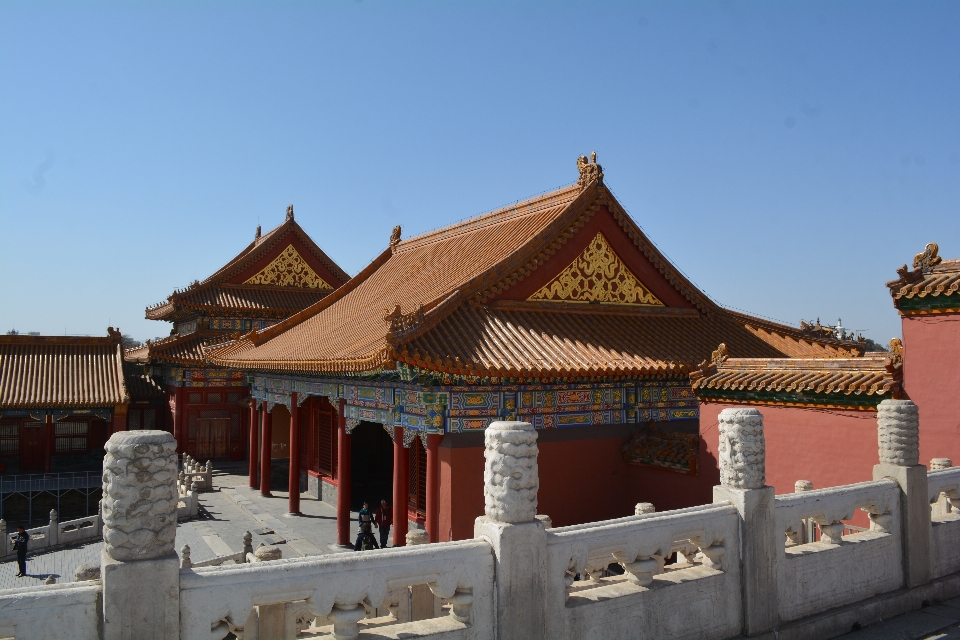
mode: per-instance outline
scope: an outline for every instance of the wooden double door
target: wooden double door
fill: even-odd
[[[207,460],[242,460],[244,453],[244,440],[241,427],[241,413],[239,409],[210,409],[206,410],[192,410],[188,412],[188,434],[187,453],[201,463]]]

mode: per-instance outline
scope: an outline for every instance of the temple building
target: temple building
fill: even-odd
[[[878,403],[887,398],[912,400],[920,410],[920,463],[930,466],[933,457],[949,456],[955,464],[960,460],[960,422],[954,401],[960,388],[960,260],[942,261],[934,242],[914,257],[912,270],[905,265],[897,270],[898,278],[886,284],[902,320],[903,338],[891,338],[888,351],[867,353],[861,357],[821,358],[798,355],[792,359],[735,357],[721,348],[691,376],[694,391],[701,402],[703,445],[715,457],[719,450],[716,417],[724,407],[757,406],[764,414],[767,463],[767,483],[782,492],[792,491],[795,481],[809,480],[818,488],[871,480],[878,447],[874,427]],[[696,492],[718,478],[714,471],[712,480],[706,476],[685,491]],[[804,330],[816,334],[817,328],[807,324]]]
[[[349,509],[360,502],[394,498],[394,542],[401,545],[409,520],[424,523],[431,541],[472,538],[474,519],[483,513],[484,429],[495,420],[528,420],[538,429],[540,510],[561,525],[628,515],[647,493],[670,497],[676,483],[692,479],[691,504],[709,502],[709,480],[699,496],[700,474],[717,466],[701,435],[700,405],[689,376],[723,342],[729,358],[857,358],[863,354],[862,343],[820,335],[724,309],[698,290],[650,241],[603,183],[602,166],[581,156],[577,184],[408,240],[395,228],[385,251],[350,281],[319,302],[274,325],[204,349],[210,362],[252,378],[251,421],[260,418],[260,443],[269,443],[288,413],[292,479],[305,472],[311,493],[338,505],[338,542],[349,543]],[[251,454],[250,484],[269,494],[271,472],[269,447],[261,445],[259,465]],[[290,511],[297,513],[299,496],[291,492]]]
[[[125,352],[127,362],[141,364],[146,379],[158,381],[166,396],[162,404],[148,403],[130,413],[130,428],[165,428],[175,435],[180,450],[199,460],[244,460],[247,456],[249,387],[246,376],[240,370],[212,365],[204,359],[204,348],[251,330],[262,330],[322,300],[350,277],[317,246],[296,222],[291,204],[283,224],[262,235],[258,226],[254,241],[212,276],[171,294],[166,301],[146,309],[146,318],[172,322],[171,335]],[[270,444],[270,455],[277,458],[289,457],[288,443],[283,431],[278,430],[278,438]]]
[[[112,432],[126,429],[128,410],[131,398],[126,385],[120,331],[109,327],[107,337],[0,335],[0,473],[46,473],[64,471],[94,470],[101,469],[104,443]]]

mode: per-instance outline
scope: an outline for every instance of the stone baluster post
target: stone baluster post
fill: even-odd
[[[493,422],[485,431],[485,459],[484,484],[485,514],[476,520],[475,537],[486,539],[494,549],[497,576],[495,590],[497,637],[501,640],[543,640],[547,637],[546,624],[546,533],[543,522],[537,518],[537,495],[539,486],[537,434],[530,422]]]
[[[50,517],[47,536],[48,546],[51,547],[58,545],[59,531],[58,515],[55,509],[51,509],[49,516]]]
[[[801,529],[799,537],[799,543],[802,544],[810,543],[815,541],[815,522],[811,519],[801,519]],[[814,486],[811,480],[797,480],[795,483],[795,493],[810,491],[814,490]]]
[[[0,519],[0,534],[3,538],[2,546],[0,546],[0,551],[2,554],[0,557],[5,557],[9,552],[9,537],[7,534],[7,523],[5,519]]]
[[[953,505],[956,501],[951,499],[947,494],[941,492],[937,497],[935,502],[932,503],[933,508],[932,515],[949,515],[953,510]],[[931,458],[928,471],[933,471],[952,468],[952,460],[949,458]]]
[[[728,408],[719,413],[719,457],[721,485],[714,488],[714,502],[730,501],[738,510],[740,517],[740,557],[744,635],[753,635],[773,628],[779,623],[776,571],[776,563],[784,552],[783,532],[776,532],[774,509],[774,488],[765,485],[765,444],[762,413],[753,408]]]
[[[409,620],[416,621],[438,617],[441,613],[441,601],[433,593],[427,584],[418,584],[410,587]],[[415,529],[407,533],[405,540],[407,546],[426,544],[430,542],[428,533],[422,529]]]
[[[156,430],[118,431],[105,444],[102,505],[104,547],[101,559],[101,577],[103,593],[103,640],[134,640],[144,638],[155,640],[179,640],[179,561],[174,549],[177,517],[177,470],[176,441],[171,433]]]
[[[883,400],[878,407],[877,418],[878,422],[879,462],[873,469],[873,480],[889,478],[897,482],[901,489],[901,527],[903,546],[903,566],[906,586],[911,587],[928,582],[930,575],[930,510],[927,488],[927,469],[919,463],[919,414],[917,405],[908,400]]]

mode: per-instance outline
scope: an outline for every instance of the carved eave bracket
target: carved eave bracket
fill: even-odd
[[[577,160],[577,165],[579,172],[579,177],[577,184],[582,191],[595,182],[601,184],[603,180],[603,171],[601,165],[597,164],[596,159],[596,152],[592,152],[589,161],[586,156],[580,156]]]

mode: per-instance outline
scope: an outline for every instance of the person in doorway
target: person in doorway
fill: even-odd
[[[26,573],[26,554],[30,536],[22,525],[17,527],[17,533],[14,538],[14,549],[17,554],[17,560],[19,571],[15,577],[23,577]]]
[[[355,551],[367,550],[375,548],[379,548],[372,530],[374,519],[367,502],[363,502],[363,506],[358,515],[359,531],[357,539],[354,547]]]
[[[376,510],[374,514],[374,520],[379,528],[380,538],[380,548],[387,548],[388,539],[392,522],[392,510],[386,499],[381,499],[380,505]]]

